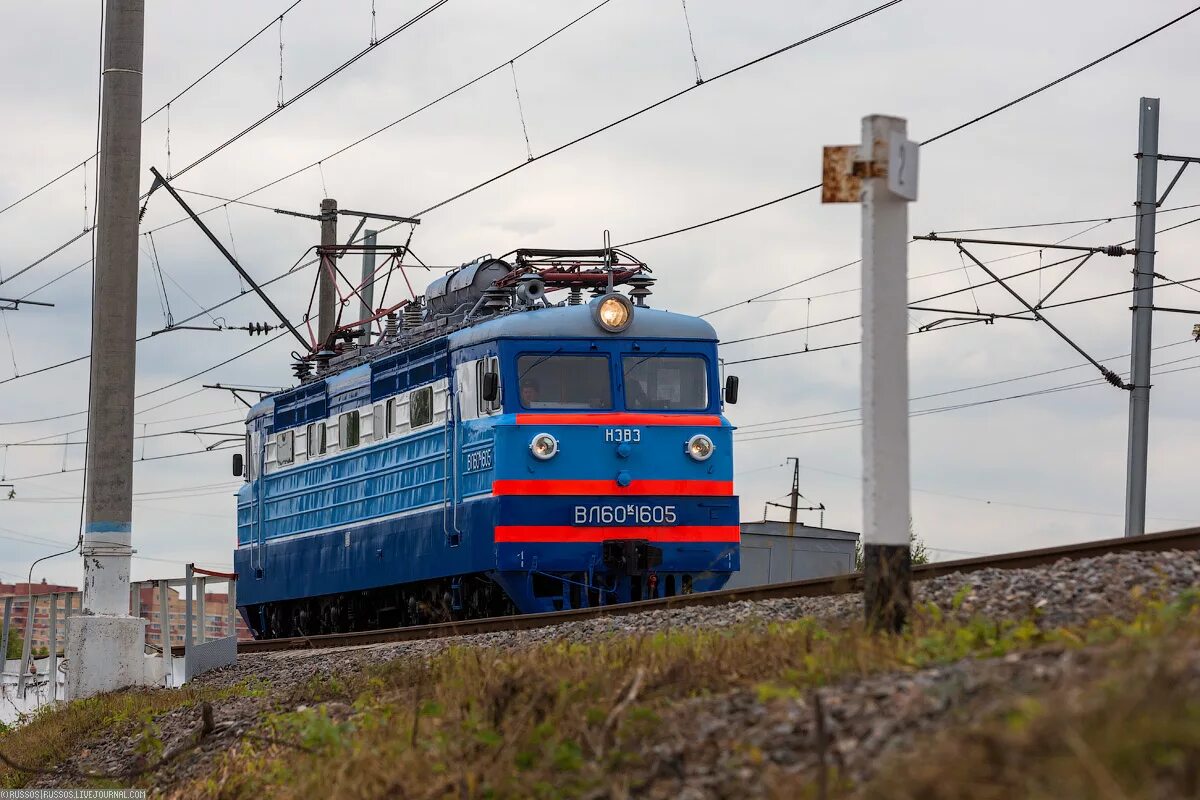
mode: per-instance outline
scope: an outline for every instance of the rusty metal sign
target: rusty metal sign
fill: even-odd
[[[854,174],[854,163],[858,156],[859,145],[845,145],[843,146],[824,146],[823,151],[822,190],[822,203],[860,203],[862,191],[862,179]]]

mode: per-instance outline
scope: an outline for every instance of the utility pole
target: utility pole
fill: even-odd
[[[144,654],[145,620],[129,616],[130,584],[136,314],[144,27],[144,0],[106,0],[102,71],[101,120],[93,300],[83,561],[83,614],[69,618],[67,697],[72,699],[145,683]]]
[[[364,244],[366,248],[363,253],[362,274],[362,287],[360,291],[361,313],[361,319],[367,319],[374,315],[373,293],[376,256],[374,249],[377,239],[377,230],[365,230],[364,235]],[[364,325],[363,332],[359,339],[359,347],[365,347],[370,345],[371,336],[369,323]]]
[[[330,346],[329,337],[336,326],[336,253],[331,249],[337,245],[337,224],[338,208],[336,199],[323,199],[320,208],[321,232],[321,252],[318,290],[319,294],[318,313],[318,348],[324,349]]]
[[[905,119],[878,115],[863,117],[861,145],[825,148],[823,202],[862,202],[862,359],[864,554],[864,611],[869,628],[898,632],[904,626],[911,607],[911,561],[908,532],[910,500],[908,406],[907,283],[908,202],[917,198],[918,145],[907,140]]]
[[[1131,364],[1125,537],[1142,536],[1145,532],[1150,380],[1156,223],[1159,114],[1159,99],[1142,97],[1140,101],[1137,179],[1137,200],[1135,204],[1135,250]]]
[[[799,495],[799,462],[797,457],[788,457],[788,461],[794,462],[792,489],[790,493],[790,502],[788,536],[790,537],[795,535],[795,528],[797,521]]]

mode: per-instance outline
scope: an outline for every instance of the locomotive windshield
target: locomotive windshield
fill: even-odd
[[[518,368],[521,404],[526,409],[583,409],[608,410],[613,408],[608,357],[601,355],[541,355],[529,354],[518,357]]]
[[[697,357],[667,356],[641,356],[625,355],[623,359],[623,368],[626,408],[632,410],[702,410],[708,407],[707,371],[704,359]]]

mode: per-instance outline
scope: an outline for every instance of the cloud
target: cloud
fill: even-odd
[[[727,78],[530,166],[425,216],[412,244],[427,264],[449,265],[522,246],[592,246],[607,228],[618,242],[650,236],[758,204],[818,181],[821,146],[856,141],[864,113],[906,115],[917,138],[940,132],[1036,87],[1187,9],[1180,0],[1145,9],[1121,3],[1017,2],[987,6],[930,0],[899,7]],[[1130,214],[1134,186],[1138,96],[1163,98],[1162,150],[1191,155],[1200,114],[1190,102],[1200,69],[1192,48],[1197,21],[1191,20],[1026,103],[929,147],[922,155],[921,199],[910,208],[912,232]],[[913,485],[915,526],[932,546],[986,552],[1120,533],[1124,488],[1126,394],[1105,385],[919,417],[913,420]],[[179,187],[233,197],[324,157],[518,53],[591,5],[560,0],[507,4],[455,0],[178,180]],[[374,139],[247,199],[266,206],[313,212],[327,192],[346,206],[409,215],[526,160],[511,73],[503,70]],[[535,156],[693,83],[693,66],[679,7],[615,0],[514,66]],[[823,206],[809,194],[727,222],[630,248],[656,270],[654,305],[694,313],[712,310],[855,259],[860,249],[858,209]],[[0,58],[10,79],[0,89],[7,118],[0,207],[87,156],[94,147],[97,8],[63,15],[50,5],[8,5],[0,13],[3,29],[17,32]],[[1001,321],[909,337],[912,394],[926,394],[1078,364],[1079,356],[1046,328],[1029,322]],[[200,4],[171,0],[148,8],[145,107],[150,112],[283,9],[223,0]],[[275,107],[279,71],[279,32],[274,28],[171,107],[171,167],[178,170]],[[870,3],[764,1],[736,11],[710,0],[688,3],[701,72],[708,77],[870,7]],[[849,347],[739,365],[743,400],[729,415],[743,424],[858,407],[858,349]],[[239,292],[238,279],[196,228],[187,222],[155,232],[155,250],[167,277],[159,284],[148,239],[140,265],[139,333],[163,327],[162,284],[176,320]],[[739,472],[800,457],[804,494],[827,505],[826,525],[859,528],[860,429],[850,427],[747,442],[736,449]],[[1159,528],[1197,517],[1189,473],[1197,371],[1156,378],[1152,401],[1151,512]],[[232,497],[137,497],[134,537],[142,556],[228,563],[234,539]],[[34,296],[58,305],[5,314],[20,373],[88,352],[90,273],[85,267]],[[285,96],[290,96],[367,44],[371,25],[368,2],[338,8],[302,3],[283,23]],[[858,313],[857,266],[708,318],[727,341]],[[0,218],[0,269],[8,276],[83,229],[85,176],[79,171]],[[258,279],[281,274],[318,240],[316,223],[233,204],[204,218]],[[257,344],[243,333],[182,331],[149,339],[138,348],[138,391],[150,391]],[[0,385],[0,422],[50,416],[86,407],[87,362]],[[1046,313],[1090,354],[1117,357],[1129,351],[1129,298],[1119,296]],[[943,244],[910,246],[910,297],[961,289],[985,277]],[[143,463],[134,468],[137,492],[229,482],[228,452]],[[69,544],[78,530],[78,505],[63,501],[9,505],[0,500],[0,527]],[[239,417],[241,411],[225,393],[201,392],[137,418],[151,432]],[[729,361],[857,340],[857,321],[725,347]],[[287,384],[289,343],[282,340],[205,376],[206,381]],[[1128,288],[1130,261],[1096,257],[1059,292],[1068,299]],[[1172,278],[1192,278],[1200,225],[1161,235],[1157,269]],[[791,487],[783,468],[744,473],[737,478],[746,519]],[[1,289],[24,293],[89,258],[87,237]],[[916,404],[981,400],[1093,377],[1082,368]],[[3,458],[8,477],[62,470],[62,448],[8,448]],[[22,498],[61,497],[79,493],[78,471],[17,482]],[[267,289],[295,317],[307,308],[313,273],[305,270]],[[1016,303],[994,286],[944,299],[948,308],[1013,312]],[[0,441],[9,443],[83,427],[78,418],[0,428]],[[0,570],[22,573],[47,547],[0,539]],[[144,126],[142,163],[166,168],[166,114]],[[262,302],[248,295],[216,312],[232,325],[271,319]],[[1156,343],[1189,339],[1190,317],[1160,314]],[[1089,227],[1078,225],[997,233],[1028,241],[1056,241]],[[1130,219],[1103,226],[1076,241],[1103,245],[1133,236]],[[183,216],[160,192],[151,200],[143,231]],[[418,5],[378,4],[381,34],[407,19]],[[195,437],[146,440],[148,454],[200,449]],[[1186,172],[1166,205],[1200,202],[1195,176]],[[50,580],[78,581],[78,561],[66,557],[44,566]],[[195,380],[138,401],[141,410],[199,389]],[[1193,291],[1174,287],[1157,293],[1161,304],[1194,308]],[[1038,266],[1039,254],[1032,252],[995,265],[1007,273]],[[135,577],[179,573],[173,565],[141,560]],[[0,381],[13,374],[7,340],[0,342]],[[1028,252],[981,247],[981,259]],[[1158,354],[1164,361],[1194,353],[1182,345]],[[1037,297],[1037,277],[1014,284]]]

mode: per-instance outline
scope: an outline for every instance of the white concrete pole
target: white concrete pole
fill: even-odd
[[[85,613],[120,616],[128,615],[132,492],[132,467],[139,203],[144,15],[144,0],[106,0],[102,86],[102,121],[98,181],[95,280],[92,315],[91,400],[89,409],[83,594]]]
[[[106,0],[101,99],[102,106],[92,324],[85,522],[83,545],[83,615],[68,620],[68,700],[144,683],[144,620],[129,616],[130,586],[133,430],[141,132],[144,0]]]
[[[898,145],[906,140],[906,121],[898,118],[876,115],[864,117],[857,166],[862,178],[862,318],[863,324],[861,382],[863,417],[864,599],[867,624],[880,629],[900,630],[912,605],[908,525],[910,510],[907,328],[907,287],[908,199],[892,191],[904,170],[911,170],[911,196],[915,198],[915,145],[909,150]],[[890,163],[890,157],[897,161],[912,159],[912,164]]]

